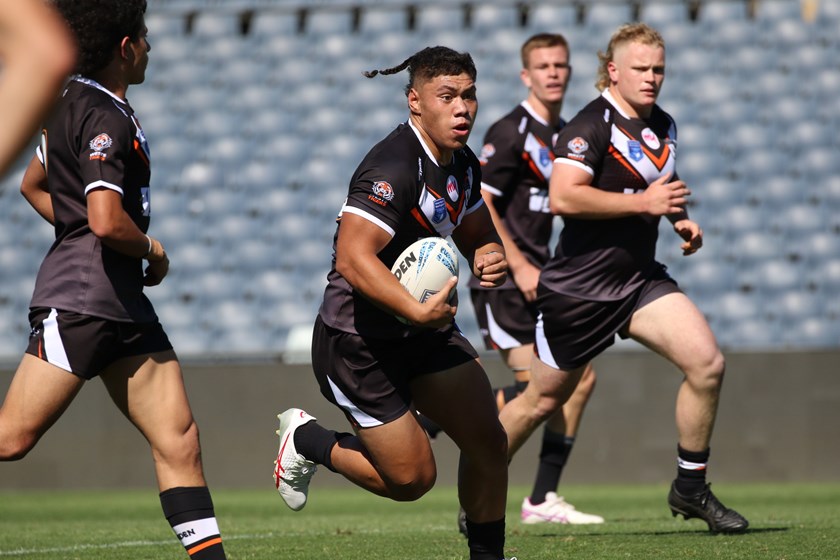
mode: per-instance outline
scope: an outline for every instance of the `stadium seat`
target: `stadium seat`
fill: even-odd
[[[576,7],[571,4],[565,4],[549,3],[533,3],[529,5],[527,21],[527,27],[535,33],[542,32],[568,34],[572,28],[576,26],[577,22]]]
[[[426,34],[432,34],[446,30],[450,31],[463,29],[464,25],[464,10],[461,4],[431,4],[419,7],[417,11],[416,29]]]
[[[683,23],[688,21],[688,5],[682,1],[662,2],[652,1],[648,1],[641,4],[641,20],[651,26],[663,32],[670,26],[676,24]]]
[[[241,18],[238,13],[229,11],[204,10],[197,13],[193,21],[191,31],[193,36],[204,39],[216,39],[224,37],[234,37],[242,34],[242,27]]]
[[[349,9],[327,8],[320,9],[309,9],[306,13],[304,31],[306,34],[318,36],[323,39],[332,34],[348,34],[351,32],[353,23],[353,14]]]
[[[713,25],[728,21],[746,21],[748,13],[747,4],[746,0],[725,0],[721,1],[713,0],[706,0],[700,4],[699,11],[699,19],[702,23]]]
[[[478,33],[486,33],[516,29],[520,27],[520,12],[518,6],[512,4],[508,5],[504,5],[477,3],[473,5],[471,13],[471,28]]]
[[[252,38],[262,40],[262,39],[280,37],[288,37],[297,33],[299,24],[299,17],[297,11],[290,9],[278,11],[265,9],[256,11],[253,16],[249,34]]]
[[[150,9],[145,16],[145,22],[148,29],[150,41],[156,45],[156,37],[176,37],[183,36],[186,31],[186,19],[181,13],[174,13],[160,12]]]
[[[584,23],[586,28],[594,30],[605,31],[610,34],[621,25],[632,21],[631,7],[629,2],[622,2],[618,3],[610,2],[591,2],[587,4]]]
[[[384,6],[369,6],[363,10],[361,14],[359,32],[366,37],[376,37],[383,34],[398,33],[404,33],[407,27],[408,17],[407,9],[403,6],[386,7]]]

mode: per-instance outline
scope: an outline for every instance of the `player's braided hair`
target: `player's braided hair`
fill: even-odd
[[[453,76],[465,73],[475,82],[477,74],[476,68],[470,53],[460,53],[445,46],[437,46],[426,48],[414,54],[398,65],[387,69],[376,69],[363,72],[364,77],[372,78],[380,74],[389,75],[399,73],[407,68],[409,72],[409,81],[405,88],[405,92],[407,96],[417,81],[425,81],[438,76]]]
[[[132,41],[137,40],[143,29],[147,0],[54,0],[55,5],[70,27],[78,44],[78,56],[75,72],[89,77],[109,64],[116,48],[124,37],[129,37]]]

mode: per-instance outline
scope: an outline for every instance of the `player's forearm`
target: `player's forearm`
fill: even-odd
[[[550,197],[550,208],[553,214],[582,219],[611,219],[641,214],[646,212],[642,195],[637,193],[621,193],[609,192],[587,185],[573,185],[557,190],[555,196]]]

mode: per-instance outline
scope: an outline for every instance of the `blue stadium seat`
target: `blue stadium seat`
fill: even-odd
[[[464,10],[461,4],[432,4],[419,7],[416,17],[416,27],[418,31],[433,34],[442,31],[462,30],[464,26]]]
[[[359,30],[361,34],[368,38],[377,37],[383,34],[402,33],[406,31],[408,20],[408,16],[406,8],[402,6],[389,7],[371,6],[362,11]]]
[[[323,39],[330,35],[337,34],[349,34],[352,29],[353,18],[352,13],[349,9],[331,8],[325,8],[321,9],[311,9],[306,13],[304,33],[317,36]]]
[[[542,32],[568,34],[571,29],[576,25],[576,9],[574,5],[568,4],[546,3],[534,3],[529,5],[527,27],[535,32]]]

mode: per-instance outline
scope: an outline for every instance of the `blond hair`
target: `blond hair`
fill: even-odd
[[[608,69],[608,64],[613,61],[615,52],[618,47],[625,44],[634,42],[646,45],[656,46],[665,48],[664,38],[653,28],[643,23],[629,23],[623,25],[617,29],[610,39],[606,52],[598,52],[599,64],[595,86],[599,91],[602,91],[610,86],[610,79]]]

